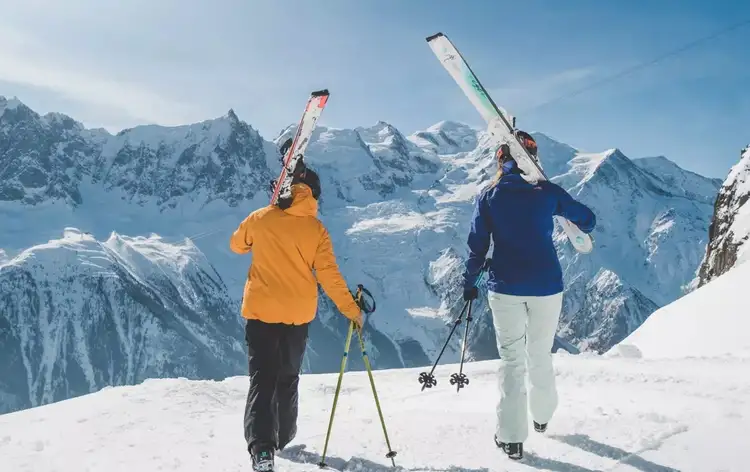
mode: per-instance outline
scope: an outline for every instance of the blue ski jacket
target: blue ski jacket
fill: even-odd
[[[541,181],[535,185],[524,181],[515,162],[510,161],[503,166],[503,176],[494,184],[480,194],[475,206],[471,228],[468,238],[469,254],[464,275],[465,289],[473,287],[484,263],[491,239],[494,244],[491,264],[488,271],[488,290],[497,293],[521,296],[545,296],[563,292],[562,270],[552,238],[554,228],[553,215],[559,215],[569,220],[586,233],[593,231],[596,221],[594,213],[585,205],[577,201],[558,185],[548,181]]]

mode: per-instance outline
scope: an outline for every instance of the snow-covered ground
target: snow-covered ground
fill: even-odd
[[[747,298],[743,296],[750,280],[750,261],[741,264],[693,292],[654,313],[641,327],[612,349],[608,354],[655,359],[696,358],[718,357],[750,359],[750,319],[747,308]]]
[[[454,366],[443,366],[437,371],[439,386],[421,393],[417,378],[419,370],[377,371],[375,378],[398,468],[413,471],[518,471],[538,469],[562,472],[615,471],[736,471],[747,471],[747,432],[750,425],[750,362],[746,360],[647,360],[560,356],[556,358],[561,405],[545,436],[531,432],[523,463],[512,463],[493,444],[498,360],[473,363],[466,370],[472,383],[459,394],[446,381]],[[0,453],[4,470],[13,472],[78,471],[250,471],[241,428],[248,379],[236,376],[225,381],[149,380],[138,386],[119,387],[45,406],[0,416]],[[339,470],[382,471],[389,469],[390,461],[384,457],[387,450],[366,374],[346,373],[327,455],[330,466]],[[301,382],[301,413],[298,438],[277,460],[279,471],[318,471],[336,379],[334,374],[305,375]]]
[[[438,386],[422,392],[417,380],[420,369],[376,371],[375,380],[399,471],[473,472],[546,470],[560,472],[619,471],[623,472],[724,471],[748,471],[747,440],[750,423],[750,360],[742,337],[731,334],[747,326],[740,289],[750,281],[750,266],[740,266],[655,314],[622,344],[637,346],[642,356],[555,355],[561,403],[546,434],[532,433],[525,445],[526,456],[522,462],[511,462],[493,444],[499,361],[474,362],[464,368],[472,383],[458,394],[446,381],[457,366],[444,364],[437,369]],[[236,376],[220,382],[177,379],[148,380],[139,385],[113,388],[69,400],[0,416],[0,454],[4,471],[22,472],[69,471],[238,471],[251,470],[242,435],[242,419],[248,378]],[[387,450],[366,373],[350,372],[345,375],[326,462],[335,470],[390,471]],[[297,440],[277,459],[278,471],[318,471],[337,375],[304,375],[301,381],[301,412]],[[678,345],[668,357],[659,353],[669,351],[677,333],[697,348],[687,351]],[[660,352],[649,347],[656,338],[662,342]],[[720,353],[706,346],[724,346]]]

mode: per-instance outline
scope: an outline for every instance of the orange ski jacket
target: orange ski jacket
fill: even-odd
[[[275,205],[270,205],[252,212],[239,226],[230,239],[230,249],[239,255],[251,252],[253,257],[244,289],[242,308],[242,316],[247,319],[255,319],[268,323],[279,323],[297,325],[311,322],[316,314],[318,298],[318,282],[343,315],[350,319],[357,319],[360,315],[360,310],[338,268],[328,231],[317,217],[318,203],[313,196],[310,187],[304,184],[295,184],[292,188],[292,205],[284,211]]]

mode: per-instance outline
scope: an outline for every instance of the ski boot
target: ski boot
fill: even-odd
[[[497,436],[495,436],[495,442],[498,448],[502,449],[506,453],[510,459],[519,460],[523,458],[523,443],[504,443],[498,440]]]
[[[252,453],[251,453],[253,470],[256,472],[274,472],[274,454],[272,448],[254,448]]]
[[[547,427],[547,423],[541,424],[534,421],[533,423],[535,431],[539,433],[543,433],[546,431]]]

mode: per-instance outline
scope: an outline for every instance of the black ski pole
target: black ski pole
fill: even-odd
[[[462,318],[466,310],[470,303],[471,302],[467,301],[458,316],[454,321],[453,326],[442,348],[429,373],[425,372],[420,373],[419,381],[422,385],[422,391],[426,388],[431,388],[437,384],[437,382],[434,376],[434,371],[448,344],[456,329],[462,321]]]
[[[471,321],[471,301],[466,301],[460,313],[456,319],[445,343],[433,365],[429,373],[425,372],[421,372],[418,380],[422,387],[422,391],[426,388],[431,388],[437,384],[434,374],[436,367],[457,327],[462,321],[463,316],[467,309],[469,309],[466,329],[464,337],[464,343],[461,362],[463,364],[468,328],[468,321]],[[491,265],[492,259],[490,258],[485,260],[474,286],[478,287],[481,283]],[[457,374],[453,374],[451,378],[451,384],[455,383],[454,378]],[[468,380],[464,374],[465,383],[468,384]]]
[[[463,372],[463,367],[468,337],[469,326],[472,319],[472,301],[470,301],[468,307],[468,311],[464,335],[460,366],[460,370],[458,374],[455,373],[451,375],[450,382],[453,385],[457,385],[457,393],[462,388],[469,384],[469,379]]]

